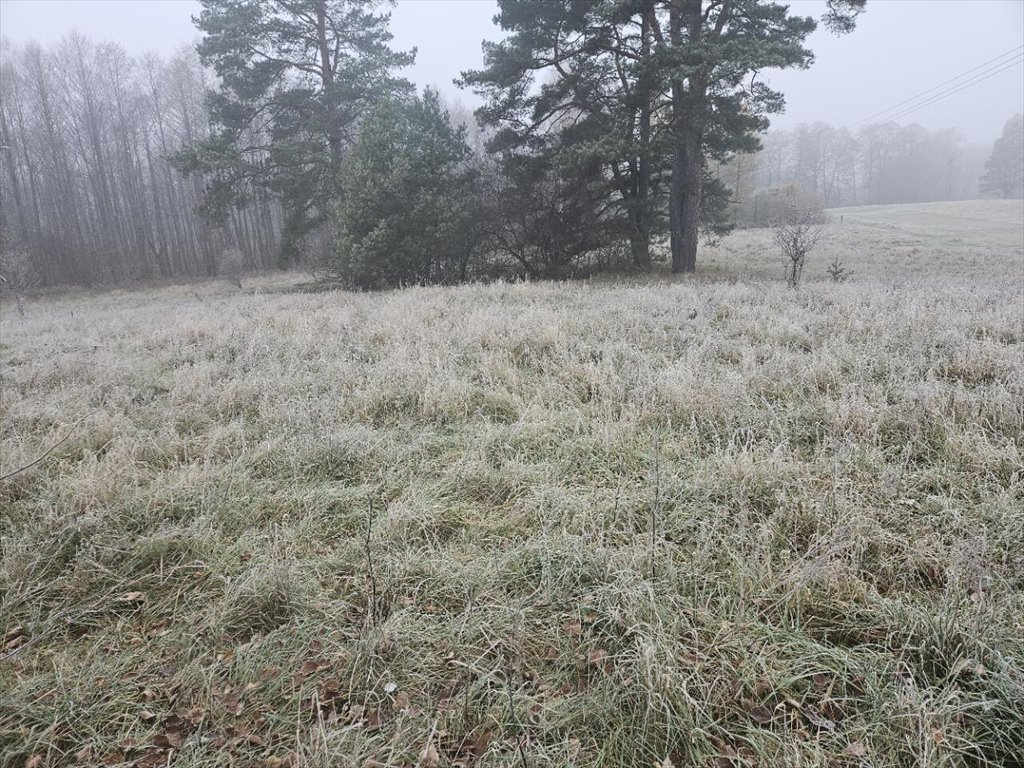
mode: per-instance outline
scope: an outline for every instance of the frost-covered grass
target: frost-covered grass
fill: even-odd
[[[1021,248],[962,243],[912,255],[847,213],[798,292],[786,290],[764,233],[739,233],[701,256],[708,269],[694,279],[414,289],[375,295],[285,293],[288,278],[142,291],[41,298],[2,312],[2,475],[70,436],[38,465],[0,483],[0,765],[347,766],[1011,766],[1024,762],[1024,275]],[[855,275],[842,285],[819,279],[835,248]]]

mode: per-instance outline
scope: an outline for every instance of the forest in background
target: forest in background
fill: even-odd
[[[240,261],[238,268],[258,269],[273,266],[279,236],[278,205],[269,196],[233,208],[224,223],[214,225],[195,212],[202,198],[202,179],[186,179],[172,167],[169,158],[184,145],[211,133],[205,98],[209,75],[189,48],[167,59],[155,55],[133,58],[115,43],[97,43],[73,33],[51,49],[32,44],[17,48],[4,41],[0,79],[0,147],[3,251],[18,251],[32,278],[43,284],[125,283],[140,279],[214,275],[228,267],[226,261]]]
[[[645,269],[662,258],[674,211],[698,207],[701,231],[712,237],[734,226],[761,226],[794,197],[825,207],[1021,196],[1021,117],[1012,118],[994,147],[968,144],[957,132],[886,123],[851,129],[818,123],[767,133],[768,115],[781,109],[781,93],[746,88],[737,78],[708,85],[706,104],[682,104],[670,53],[685,49],[685,38],[659,52],[659,23],[680,25],[650,0],[613,18],[591,8],[585,17],[562,17],[552,40],[546,33],[555,5],[525,14],[516,3],[503,3],[507,42],[490,44],[484,70],[464,73],[463,83],[486,99],[475,117],[395,76],[413,55],[389,50],[388,14],[374,14],[343,2],[305,2],[326,22],[352,12],[349,32],[324,33],[324,49],[287,43],[317,33],[299,17],[263,10],[241,23],[228,3],[209,0],[196,25],[206,34],[198,46],[165,59],[152,54],[133,59],[119,46],[71,34],[51,48],[3,43],[0,80],[0,221],[5,276],[23,285],[128,283],[136,280],[241,274],[251,270],[300,265],[342,275],[355,288],[507,277],[560,277],[601,269]],[[767,30],[774,46],[733,64],[739,72],[773,59],[796,67],[810,55],[800,44],[815,22],[777,14],[778,5],[746,2],[763,15],[755,32],[738,27],[737,39]],[[707,114],[695,169],[676,174],[683,117],[702,108]],[[981,179],[1008,170],[1013,178],[1002,189]],[[618,42],[587,43],[566,54],[577,39],[600,40],[603,34]],[[333,71],[361,71],[361,80],[344,82]],[[732,21],[723,20],[722,50],[727,52]],[[673,270],[680,271],[676,242],[679,230],[671,237]],[[544,58],[549,48],[562,51],[560,62]]]

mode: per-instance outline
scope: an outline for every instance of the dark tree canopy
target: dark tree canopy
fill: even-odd
[[[712,207],[728,197],[719,190],[704,194],[708,160],[758,148],[757,135],[768,126],[767,116],[784,108],[783,96],[756,79],[764,68],[808,67],[814,58],[803,42],[816,26],[814,19],[791,14],[788,5],[760,0],[499,0],[498,24],[510,34],[503,42],[485,44],[485,68],[464,74],[463,81],[487,99],[479,118],[498,130],[490,148],[496,151],[543,152],[551,146],[551,133],[595,125],[587,140],[572,143],[573,151],[603,163],[610,193],[626,217],[636,265],[646,265],[646,244],[658,228],[662,179],[670,177],[668,208],[675,272],[693,270],[700,223],[721,217]],[[849,32],[866,0],[829,0],[824,21],[834,32]]]
[[[364,120],[357,141],[342,164],[340,202],[337,218],[337,272],[344,281],[359,288],[387,288],[408,284],[464,281],[477,243],[475,173],[469,162],[470,150],[465,139],[465,129],[453,127],[436,91],[426,90],[422,98],[415,97],[403,102],[391,98],[378,104]]]
[[[220,87],[209,96],[213,134],[178,153],[174,161],[181,171],[202,173],[207,182],[202,211],[213,220],[222,220],[231,206],[264,189],[280,198],[284,212],[282,255],[285,262],[295,259],[299,239],[326,220],[337,198],[337,175],[344,152],[352,143],[361,116],[379,99],[410,92],[409,82],[395,77],[394,70],[412,63],[415,52],[401,53],[390,50],[389,14],[375,12],[384,3],[362,0],[202,0],[202,12],[193,20],[204,35],[198,49],[203,63],[214,68]]]
[[[502,43],[485,43],[485,69],[463,73],[463,82],[487,100],[478,113],[479,120],[496,131],[488,148],[516,168],[547,166],[564,174],[569,164],[588,165],[602,176],[608,205],[604,219],[617,221],[618,237],[626,236],[631,243],[634,263],[642,269],[650,263],[649,238],[664,228],[657,197],[664,192],[663,177],[655,156],[666,151],[659,143],[666,134],[660,127],[665,121],[654,114],[655,100],[649,24],[637,13],[638,2],[547,2],[499,2],[498,24],[510,34]],[[515,157],[535,157],[535,162],[510,161]],[[592,183],[586,186],[589,194],[598,192]],[[555,189],[560,182],[552,181],[548,188]]]

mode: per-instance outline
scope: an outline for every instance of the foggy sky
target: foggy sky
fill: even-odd
[[[855,128],[860,121],[1024,44],[1024,0],[870,0],[854,34],[837,38],[820,28],[808,42],[817,59],[810,70],[767,73],[763,77],[786,94],[787,112],[772,119],[774,127],[791,128],[802,122],[822,121]],[[199,13],[199,3],[192,0],[0,0],[0,33],[16,44],[33,39],[48,45],[75,28],[94,40],[119,41],[131,55],[151,50],[167,55],[197,39],[189,16]],[[419,85],[435,85],[450,97],[473,107],[480,103],[472,93],[458,90],[451,82],[463,70],[481,65],[481,40],[498,38],[501,33],[492,23],[497,4],[491,0],[401,0],[391,14],[396,49],[418,48],[417,63],[404,74]],[[916,122],[929,129],[956,128],[969,140],[991,143],[1010,114],[1024,111],[1024,66],[1018,65],[898,120],[901,124]],[[824,8],[824,0],[792,0],[794,11],[819,18]],[[871,119],[875,123],[895,114],[896,110]]]

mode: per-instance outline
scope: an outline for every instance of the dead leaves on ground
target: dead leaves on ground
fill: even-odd
[[[6,632],[0,642],[0,648],[3,654],[11,653],[12,652],[27,642],[24,627],[18,624]]]

